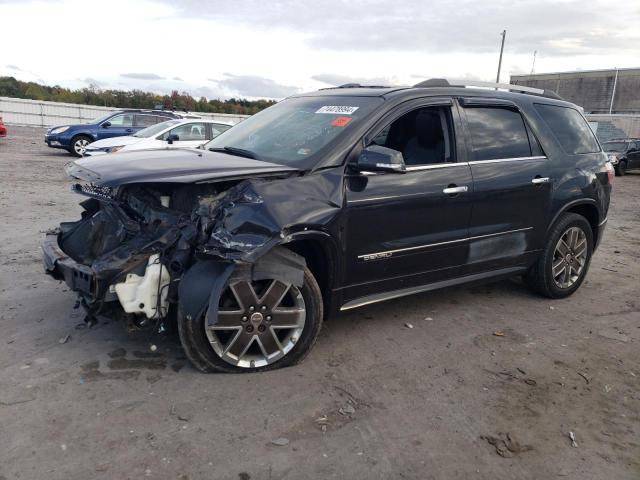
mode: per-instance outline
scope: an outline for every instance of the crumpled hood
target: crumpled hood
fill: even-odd
[[[244,178],[280,173],[296,172],[296,169],[278,164],[198,149],[155,149],[84,158],[69,163],[65,168],[69,176],[101,186],[113,187],[133,183],[159,183],[163,182],[180,183],[191,183],[209,181],[219,179]]]
[[[145,138],[141,138],[132,136],[120,136],[118,137],[113,137],[100,140],[93,142],[88,145],[88,149],[98,149],[119,146],[129,145],[137,143]]]

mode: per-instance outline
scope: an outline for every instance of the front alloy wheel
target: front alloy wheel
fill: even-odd
[[[305,268],[303,283],[301,287],[276,279],[255,281],[243,280],[233,280],[225,287],[218,305],[217,320],[214,325],[208,325],[206,312],[198,318],[192,320],[179,313],[178,326],[181,342],[189,359],[195,367],[204,372],[252,372],[290,366],[300,361],[307,355],[317,338],[322,324],[323,308],[321,292],[311,272]]]
[[[79,137],[76,139],[74,139],[72,146],[73,152],[76,156],[81,157],[83,156],[90,141],[87,137]]]
[[[298,287],[277,280],[268,282],[259,282],[241,281],[231,284],[221,299],[221,305],[218,311],[218,322],[212,326],[205,325],[206,334],[215,353],[223,360],[232,365],[245,368],[255,368],[272,364],[289,353],[302,334],[305,324],[306,311],[304,299]]]

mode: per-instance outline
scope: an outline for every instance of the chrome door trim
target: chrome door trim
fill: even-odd
[[[494,163],[498,163],[518,161],[533,160],[546,160],[549,158],[546,156],[530,156],[528,157],[518,157],[498,159],[483,160],[479,160],[469,161],[469,165],[476,165]]]
[[[469,237],[448,241],[403,248],[384,251],[359,255],[356,257],[360,260],[370,260],[384,258],[388,258],[395,253],[399,253],[438,246],[449,244],[454,244],[468,241],[481,239],[521,232],[532,230],[533,226],[524,228],[488,234]]]
[[[468,166],[468,162],[457,162],[453,163],[431,164],[427,165],[409,166],[405,168],[407,172],[428,170],[453,167],[460,166]]]

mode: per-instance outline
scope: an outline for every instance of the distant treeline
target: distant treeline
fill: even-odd
[[[124,108],[152,109],[159,105],[163,105],[167,109],[185,110],[199,112],[239,114],[251,115],[275,103],[271,100],[258,100],[254,101],[233,98],[226,100],[210,100],[204,97],[197,100],[186,92],[173,91],[170,95],[160,95],[138,90],[127,91],[119,90],[104,90],[92,85],[86,88],[73,90],[57,86],[50,87],[33,82],[24,82],[11,77],[0,77],[0,96],[4,96],[37,100]]]

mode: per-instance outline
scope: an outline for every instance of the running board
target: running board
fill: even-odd
[[[362,297],[349,301],[340,308],[340,312],[360,307],[371,304],[419,293],[436,290],[452,286],[477,282],[481,282],[485,280],[497,280],[503,277],[507,278],[516,274],[526,271],[526,267],[512,267],[469,275],[432,283],[420,286],[391,291]]]

